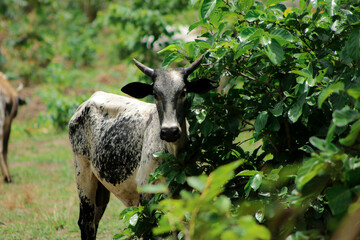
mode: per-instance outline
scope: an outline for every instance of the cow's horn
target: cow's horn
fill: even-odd
[[[205,55],[201,55],[200,57],[188,66],[184,68],[186,76],[187,75],[189,75],[200,66],[202,60],[204,56]]]
[[[154,75],[154,70],[137,61],[136,59],[133,59],[133,61],[138,68],[145,74],[150,77],[153,77]]]

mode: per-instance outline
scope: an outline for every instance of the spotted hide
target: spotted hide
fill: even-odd
[[[80,213],[78,222],[81,232],[82,239],[95,239],[98,225],[108,203],[110,192],[123,202],[125,206],[137,206],[140,202],[140,197],[137,188],[148,182],[149,175],[162,161],[153,157],[153,153],[161,151],[177,155],[178,150],[182,148],[187,140],[187,124],[185,118],[185,108],[186,92],[200,93],[205,92],[215,87],[212,81],[205,79],[189,82],[186,77],[201,64],[202,57],[185,68],[169,69],[152,69],[134,60],[137,67],[147,75],[152,78],[153,84],[131,83],[122,88],[122,91],[136,98],[142,98],[148,95],[154,95],[155,104],[147,103],[135,99],[102,92],[97,92],[88,100],[80,106],[70,121],[69,126],[69,136],[74,156],[74,160],[76,180],[80,201]]]
[[[20,98],[18,92],[21,90],[22,86],[15,90],[10,84],[7,78],[4,74],[0,72],[0,166],[5,182],[12,182],[12,178],[9,172],[8,167],[7,160],[8,146],[11,128],[11,124],[16,115],[18,110],[18,106],[23,104],[26,102]]]

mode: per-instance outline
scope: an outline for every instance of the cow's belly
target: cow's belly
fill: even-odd
[[[118,198],[126,207],[133,206],[137,206],[139,203],[140,199],[139,195],[137,191],[136,174],[137,170],[135,170],[134,174],[130,176],[124,181],[121,183],[115,184],[115,185],[106,181],[105,180],[98,177],[99,180],[104,186],[106,188]],[[97,170],[93,170],[94,172],[97,176],[100,174],[95,171]]]

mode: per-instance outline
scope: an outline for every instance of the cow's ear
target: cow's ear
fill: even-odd
[[[133,97],[138,98],[143,98],[153,93],[153,86],[145,83],[135,82],[125,85],[121,90],[121,91]]]
[[[208,79],[197,79],[186,83],[186,87],[188,92],[193,92],[199,94],[201,94],[207,92],[212,89],[214,89],[218,87],[218,85],[215,81]]]

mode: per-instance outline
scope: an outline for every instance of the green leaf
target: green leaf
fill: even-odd
[[[272,131],[276,132],[280,130],[281,126],[279,122],[276,118],[271,118],[269,123],[268,128],[271,132]]]
[[[326,141],[326,145],[330,145],[332,140],[333,140],[333,136],[336,129],[336,126],[333,121],[330,124],[327,134],[325,141]]]
[[[250,183],[251,188],[255,191],[258,190],[258,189],[260,186],[262,182],[263,174],[261,171],[260,173],[256,173],[253,177],[251,181],[251,185]]]
[[[264,111],[260,113],[257,117],[255,121],[254,127],[256,132],[260,132],[266,125],[268,118],[268,113]]]
[[[350,60],[356,61],[360,59],[360,28],[354,28],[351,33],[349,37],[349,38],[345,44],[344,48],[342,50],[340,55],[343,60],[346,61],[352,61]]]
[[[272,40],[270,36],[266,31],[262,36],[259,37],[261,38],[259,38],[262,45],[265,46],[271,44],[271,40]]]
[[[261,11],[257,10],[250,10],[250,12],[249,10],[245,16],[245,20],[250,21],[248,22],[252,22],[258,20],[259,16],[263,13]]]
[[[303,11],[305,9],[306,5],[306,3],[309,1],[305,0],[299,0],[299,8]]]
[[[317,83],[321,83],[324,77],[327,72],[327,70],[328,68],[322,70],[320,70],[319,73],[315,78]]]
[[[300,168],[299,172],[302,170],[302,171],[306,170],[303,174],[299,174],[298,178],[296,180],[296,184],[299,189],[303,191],[309,190],[305,188],[313,187],[316,182],[321,180],[322,181],[318,183],[318,187],[327,182],[326,174],[328,170],[328,164],[322,161],[320,161],[316,159],[311,159],[307,162],[311,163],[307,167],[304,163],[301,170]]]
[[[169,191],[169,189],[163,184],[160,183],[155,185],[151,184],[144,185],[138,188],[138,191],[142,193],[168,193]]]
[[[265,46],[264,47],[264,51],[265,53],[273,64],[276,65],[277,65],[281,62],[284,57],[284,53],[283,49],[279,43],[273,38],[271,38],[271,43]]]
[[[360,20],[358,15],[354,14],[350,13],[352,14],[348,14],[347,16],[347,20],[349,23],[349,24],[353,25],[357,25],[360,24]]]
[[[163,61],[163,62],[161,66],[162,68],[166,68],[170,65],[175,61],[184,56],[182,55],[184,54],[177,52],[173,52],[169,54],[168,54]]]
[[[200,124],[204,121],[207,115],[207,111],[204,109],[196,109],[194,112],[196,115],[197,122]]]
[[[326,0],[327,4],[327,9],[328,13],[330,16],[334,16],[340,7],[339,5],[340,1],[341,0]]]
[[[360,117],[360,113],[352,109],[351,109],[347,106],[340,110],[335,110],[333,114],[333,120],[336,126],[341,127],[345,126],[352,122],[356,120]]]
[[[144,207],[127,207],[129,208],[125,208],[121,213],[120,212],[119,219],[122,219],[127,216],[132,216],[134,214],[142,211]]]
[[[237,50],[234,58],[235,60],[242,56],[244,53],[251,49],[252,49],[253,46],[252,45],[247,43],[248,44],[240,44],[237,48]]]
[[[207,42],[202,40],[196,39],[195,42],[198,46],[202,48],[209,49],[211,48],[211,45]]]
[[[235,176],[253,176],[258,173],[259,173],[259,171],[253,170],[244,170],[242,171]]]
[[[215,8],[217,1],[218,0],[203,0],[200,6],[200,19],[203,21],[207,20],[210,16]]]
[[[212,172],[207,179],[206,182],[204,191],[202,193],[202,197],[209,200],[212,199],[223,191],[223,188],[226,183],[234,177],[234,170],[244,162],[240,160],[238,160],[219,167]]]
[[[176,182],[180,184],[184,184],[186,180],[186,176],[185,171],[183,171],[177,175],[175,179],[176,179]]]
[[[203,191],[205,187],[206,177],[205,175],[202,175],[198,177],[189,177],[187,178],[187,182],[189,185],[195,189],[196,189],[201,192],[202,191]]]
[[[162,158],[166,159],[170,158],[174,158],[174,155],[168,153],[162,152],[155,152],[154,154],[153,152],[153,157],[158,158]]]
[[[297,122],[299,118],[302,114],[302,106],[297,102],[295,102],[291,107],[289,111],[288,112],[288,117],[291,123],[293,123]]]
[[[274,108],[268,110],[276,117],[278,117],[282,115],[283,111],[283,104],[284,106],[283,102],[278,102],[274,107]]]
[[[288,31],[284,29],[278,28],[279,29],[275,29],[270,32],[270,35],[278,40],[278,41],[286,43],[287,42],[291,42],[293,41],[293,37],[292,34]]]
[[[243,42],[249,39],[257,30],[257,29],[253,27],[249,27],[244,29],[240,32],[239,37],[240,41]]]
[[[159,51],[157,53],[161,55],[162,54],[169,52],[173,52],[179,50],[181,50],[181,47],[177,45],[173,44],[170,45]]]
[[[254,3],[254,0],[248,0],[244,1],[238,1],[238,10],[241,11],[246,11],[252,7]]]
[[[356,99],[359,99],[360,97],[360,88],[351,88],[353,89],[348,89],[347,92],[350,96]]]
[[[212,132],[217,126],[217,125],[212,122],[213,121],[208,118],[205,118],[205,119],[200,126],[200,130],[201,134],[205,137],[209,136]]]
[[[351,203],[351,193],[349,189],[344,185],[340,185],[342,186],[336,186],[329,188],[325,191],[325,195],[329,205],[331,211],[333,215],[337,215],[345,212],[348,208]]]
[[[329,129],[327,138],[324,140],[314,136],[309,139],[310,143],[317,148],[322,151],[324,151],[334,153],[338,152],[338,148],[332,143],[331,142],[332,138],[331,137],[332,133],[335,129],[335,125],[331,124]]]
[[[166,233],[171,231],[172,229],[169,222],[167,218],[167,215],[163,215],[158,222],[158,226],[153,228],[153,231],[154,235],[158,235]]]
[[[275,5],[275,4],[283,2],[285,0],[267,0],[266,3],[266,5],[267,7],[271,5]]]
[[[196,22],[190,25],[188,29],[188,31],[189,33],[198,27],[203,25],[202,21],[197,21],[199,22]]]
[[[137,213],[132,216],[131,217],[129,220],[129,224],[132,226],[135,226],[139,218],[139,216]]]
[[[350,133],[344,138],[340,139],[339,141],[342,145],[350,147],[351,146],[355,143],[358,138],[358,137],[360,133],[360,120],[356,121],[351,127]]]
[[[246,199],[249,195],[252,188],[255,192],[259,188],[262,182],[263,172],[257,172],[250,178],[248,182],[245,186],[244,188],[246,197]]]
[[[343,82],[339,82],[335,83],[323,90],[321,92],[318,98],[318,106],[320,109],[323,103],[331,94],[335,92],[335,93],[339,93],[339,91],[344,91],[345,86]]]
[[[316,9],[318,5],[318,0],[310,0],[310,2],[313,8]]]
[[[321,139],[317,137],[310,137],[309,141],[310,141],[311,144],[320,150],[325,151],[326,149],[326,141],[323,139]]]
[[[255,220],[252,216],[242,216],[238,221],[238,226],[240,226],[245,230],[244,232],[239,239],[246,239],[248,240],[253,239],[270,240],[271,238],[271,234],[270,232],[265,226],[257,224]],[[221,238],[224,239],[237,239],[235,238]]]
[[[223,195],[220,195],[216,200],[214,203],[214,205],[215,209],[221,212],[223,212],[225,213],[229,211],[231,207],[231,200],[227,197]]]
[[[313,69],[311,65],[310,63],[307,68],[301,69],[300,71],[298,70],[294,70],[290,72],[304,77],[307,81],[308,85],[312,87],[313,86],[315,85],[315,79],[313,77]]]
[[[193,59],[200,55],[200,47],[194,42],[186,42],[188,43],[184,44],[184,49],[189,57]]]
[[[216,50],[214,54],[214,57],[218,59],[220,59],[224,57],[228,52],[228,48],[222,47],[221,47],[217,49]]]

